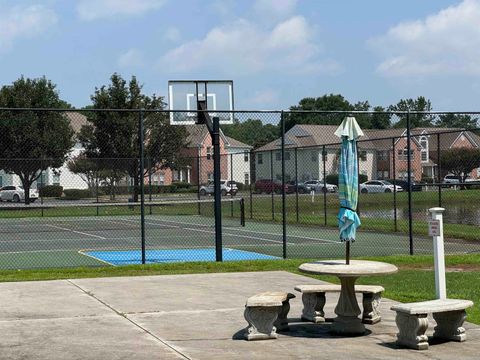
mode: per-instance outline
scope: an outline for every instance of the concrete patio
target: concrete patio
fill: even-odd
[[[368,333],[363,336],[348,338],[329,335],[329,323],[318,325],[300,322],[301,295],[291,300],[290,331],[279,335],[277,340],[250,342],[243,340],[243,329],[247,326],[243,313],[246,298],[256,293],[268,290],[283,290],[295,293],[294,286],[300,284],[315,284],[319,281],[303,276],[278,271],[257,273],[233,273],[132,277],[9,283],[0,283],[0,359],[130,359],[337,359],[347,356],[354,359],[478,359],[480,352],[480,327],[466,322],[467,338],[466,343],[432,343],[428,351],[400,349],[395,345],[396,329],[393,312],[388,309],[394,302],[384,298],[381,307],[383,321],[373,326],[367,325]],[[326,316],[332,317],[337,298],[327,295]],[[426,335],[432,335],[433,321]]]

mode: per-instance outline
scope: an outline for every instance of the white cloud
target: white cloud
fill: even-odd
[[[315,43],[312,28],[303,16],[296,16],[290,18],[270,29],[262,29],[254,23],[244,19],[237,20],[227,25],[213,28],[203,39],[191,41],[169,51],[161,58],[160,65],[172,72],[182,73],[200,69],[204,70],[211,69],[218,73],[236,74],[257,73],[263,71],[284,71],[290,73],[321,73],[338,72],[340,67],[336,62],[320,58],[320,47]]]
[[[2,14],[0,17],[0,50],[9,48],[15,40],[23,38],[32,38],[44,32],[57,23],[57,17],[54,11],[41,5],[33,5],[25,7],[18,6],[8,9],[4,9],[0,7],[0,13]]]
[[[298,0],[257,0],[254,5],[254,9],[258,15],[263,16],[267,19],[276,18],[284,18],[292,14],[296,7]]]
[[[480,0],[465,0],[459,4],[442,10],[421,20],[401,23],[393,27],[383,36],[370,40],[369,44],[385,57],[377,68],[378,72],[386,76],[421,76],[446,74],[465,75],[480,75],[480,28],[479,24],[480,14]]]
[[[174,42],[176,42],[180,40],[181,36],[180,30],[178,28],[174,27],[169,27],[165,32],[164,37],[167,41]]]
[[[144,58],[142,53],[139,50],[135,49],[129,49],[129,50],[120,56],[118,60],[118,66],[122,68],[137,67],[143,66],[144,62]]]
[[[79,0],[77,4],[77,12],[79,17],[83,20],[89,21],[104,18],[108,18],[122,16],[134,16],[141,15],[149,11],[155,10],[161,7],[165,4],[166,0]]]
[[[268,106],[275,105],[278,103],[279,99],[279,95],[277,91],[273,89],[267,88],[266,89],[260,90],[255,92],[253,96],[248,100],[248,102],[256,105],[265,106],[263,107]]]

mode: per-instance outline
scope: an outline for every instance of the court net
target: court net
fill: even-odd
[[[142,225],[142,204],[138,202],[121,203],[100,203],[52,204],[10,205],[0,207],[0,233],[38,233],[68,231],[81,232],[100,231],[104,232],[113,231],[125,231],[140,230]],[[210,227],[214,227],[214,200],[210,199],[200,200],[160,201],[144,202],[144,226],[147,227],[155,225],[159,227],[181,228],[194,225]],[[226,198],[221,200],[223,222],[229,226],[237,226],[244,225],[245,221],[244,202],[242,198]]]

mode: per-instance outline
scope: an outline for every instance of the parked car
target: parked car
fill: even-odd
[[[360,192],[363,193],[386,193],[393,192],[395,188],[397,192],[402,192],[403,188],[402,187],[398,185],[394,185],[389,182],[385,180],[371,180],[360,184]]]
[[[408,181],[400,179],[395,179],[395,181],[393,179],[387,179],[387,181],[393,184],[395,182],[396,185],[398,185],[402,187],[403,191],[408,191]],[[420,183],[418,183],[412,180],[412,191],[415,192],[422,191],[422,184]]]
[[[259,194],[261,193],[265,193],[269,194],[273,192],[278,193],[282,193],[282,185],[280,182],[269,180],[271,179],[260,179],[262,180],[257,180],[255,183],[255,192]],[[287,183],[285,186],[285,191],[288,192],[289,190]]]
[[[442,182],[445,184],[458,184],[460,183],[459,176],[451,174],[447,174],[444,178]],[[464,180],[465,184],[467,182],[475,182],[476,180],[471,178],[468,174]]]
[[[25,194],[24,190],[22,186],[5,186],[0,189],[0,201],[20,202],[25,200]],[[30,202],[34,202],[39,196],[38,190],[34,189],[30,189]]]
[[[225,180],[221,180],[220,182],[221,194],[224,196],[228,194],[235,196],[238,191],[238,187],[234,181]],[[203,185],[201,186],[199,191],[200,195],[204,196],[210,194],[214,194],[214,183],[213,181],[209,181],[207,185]]]
[[[316,192],[329,192],[333,193],[338,191],[338,187],[336,185],[330,184],[328,183],[324,184],[323,180],[309,180],[304,183],[307,188],[309,192],[313,190]]]
[[[307,193],[311,190],[302,182],[299,182],[297,185],[295,181],[290,181],[288,182],[287,183],[287,193],[293,193],[297,192],[297,187],[298,189],[298,193],[303,194]]]

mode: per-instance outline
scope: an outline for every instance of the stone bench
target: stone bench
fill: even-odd
[[[273,339],[277,338],[277,330],[288,330],[287,315],[290,309],[289,300],[296,297],[293,294],[285,292],[263,292],[247,299],[245,307],[244,316],[249,325],[244,336],[248,340],[254,340]]]
[[[424,350],[428,349],[428,337],[424,334],[428,328],[428,314],[432,314],[437,324],[434,330],[433,336],[440,339],[452,340],[462,342],[466,340],[465,330],[462,326],[466,318],[466,309],[473,306],[473,302],[468,300],[452,299],[439,299],[437,300],[393,305],[390,309],[396,311],[396,323],[399,330],[397,337],[397,344],[419,350]]]
[[[324,306],[326,301],[325,293],[330,292],[341,292],[341,285],[325,284],[321,284],[319,285],[297,285],[294,289],[302,293],[302,300],[303,304],[302,319],[316,323],[325,322]],[[381,299],[381,295],[384,290],[384,288],[380,286],[368,285],[355,285],[355,293],[363,293],[363,305],[362,322],[366,324],[374,324],[380,322],[381,320],[379,309]]]

